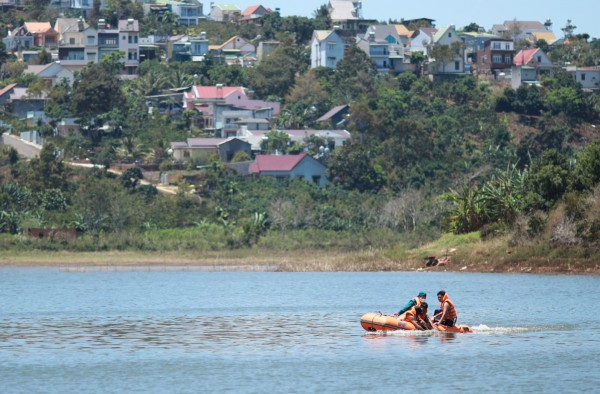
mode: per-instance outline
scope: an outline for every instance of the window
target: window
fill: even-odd
[[[69,37],[69,43],[70,45],[74,45],[75,43],[75,38],[71,37],[70,39]]]
[[[494,54],[492,58],[493,58],[492,62],[495,64],[502,63],[502,55],[496,54]]]
[[[95,37],[93,36],[87,36],[87,44],[89,45],[93,45],[95,42]]]
[[[585,76],[586,76],[583,72],[581,75],[581,80],[584,81],[585,81]]]
[[[312,179],[315,184],[320,184],[321,176],[317,176],[319,175],[315,176],[312,176]]]
[[[455,70],[458,71],[460,70],[460,61],[455,61]]]
[[[542,62],[542,57],[541,56],[537,56],[537,62],[540,63]]]
[[[505,50],[511,50],[511,46],[510,43],[506,43],[505,46]]]
[[[505,55],[505,59],[504,63],[507,64],[512,64],[512,56],[510,55]]]
[[[452,37],[452,33],[450,31],[448,34],[449,39],[450,38]]]
[[[499,49],[497,50],[501,49],[501,44],[498,42],[494,42],[493,45],[493,49]]]
[[[91,52],[87,53],[87,60],[90,61],[95,61],[96,55],[96,53],[92,53]]]

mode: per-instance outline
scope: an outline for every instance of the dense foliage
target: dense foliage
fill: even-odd
[[[38,158],[28,161],[19,160],[13,148],[3,147],[0,156],[0,232],[15,234],[32,227],[74,227],[87,236],[97,237],[132,233],[143,234],[128,246],[150,248],[156,234],[196,229],[204,236],[220,234],[213,247],[239,247],[255,244],[267,231],[323,231],[366,234],[383,228],[395,233],[416,233],[426,239],[447,230],[459,233],[481,230],[486,236],[513,231],[517,243],[537,237],[555,243],[597,244],[600,227],[600,144],[595,124],[600,118],[599,97],[584,90],[566,72],[558,71],[546,77],[540,87],[503,88],[466,76],[439,83],[415,74],[378,75],[371,59],[356,46],[350,46],[336,69],[309,69],[309,51],[306,45],[314,28],[326,28],[329,22],[321,6],[313,18],[283,17],[276,13],[265,17],[263,27],[205,22],[196,28],[215,40],[239,34],[247,38],[277,38],[282,44],[264,61],[252,69],[220,64],[210,56],[202,63],[143,61],[137,80],[123,81],[118,78],[119,54],[80,70],[72,87],[63,82],[51,87],[23,74],[23,67],[0,48],[3,86],[14,81],[48,95],[46,112],[53,120],[36,126],[49,140]],[[149,111],[144,97],[195,84],[243,85],[254,91],[257,98],[281,101],[282,111],[272,124],[272,128],[318,128],[317,118],[335,105],[350,104],[346,125],[353,137],[325,159],[331,184],[323,188],[301,181],[279,182],[271,178],[243,178],[212,157],[203,162],[203,169],[181,177],[177,195],[160,195],[155,187],[142,183],[142,171],[135,167],[117,175],[108,170],[116,162],[158,164],[163,171],[174,167],[167,150],[169,142],[208,134],[195,126],[193,112]],[[140,10],[129,2],[109,1],[109,9],[123,16],[140,17],[143,32],[182,33],[175,20],[157,20],[139,15]],[[262,148],[266,152],[315,152],[328,141],[307,141],[305,146],[292,146],[282,133],[273,130]],[[82,133],[64,137],[52,135],[58,121],[71,117],[78,118]],[[66,166],[62,158],[87,157],[104,167],[91,170]],[[583,38],[577,39],[589,55],[598,57],[598,44]],[[11,123],[15,131],[26,130],[25,124],[2,113],[2,120]],[[559,49],[552,49],[551,57],[560,57]],[[37,16],[50,18],[48,9]]]

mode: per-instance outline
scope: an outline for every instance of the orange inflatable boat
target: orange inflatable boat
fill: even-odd
[[[418,330],[412,323],[401,320],[394,316],[386,315],[379,312],[371,312],[363,315],[360,320],[362,327],[367,331],[373,332],[376,331],[386,331],[409,330]],[[434,330],[442,332],[459,333],[465,333],[472,332],[471,328],[466,325],[458,325],[451,327],[440,325],[434,325]]]

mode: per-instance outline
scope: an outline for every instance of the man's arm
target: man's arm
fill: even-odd
[[[416,305],[416,303],[414,299],[411,299],[398,313],[398,315],[400,315],[404,313],[410,309],[412,307]]]

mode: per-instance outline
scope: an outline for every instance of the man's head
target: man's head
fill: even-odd
[[[425,302],[421,303],[421,308],[423,312],[427,312],[428,306],[429,305]]]
[[[426,292],[419,292],[418,297],[424,300],[425,300],[427,296]]]
[[[447,293],[443,290],[440,290],[437,294],[438,299],[442,299],[446,294]]]

